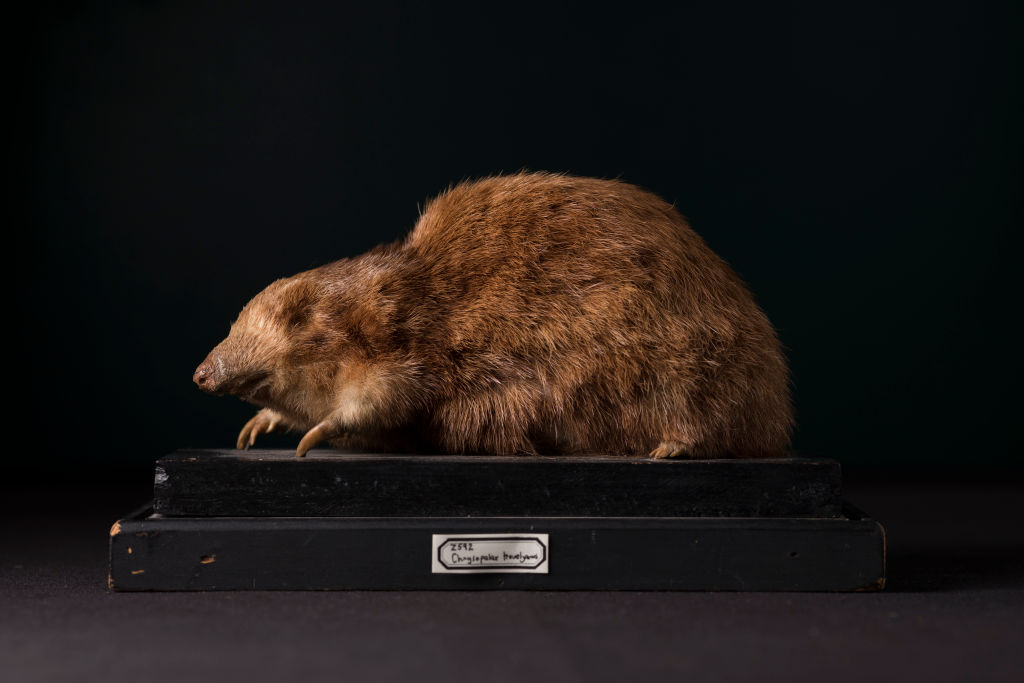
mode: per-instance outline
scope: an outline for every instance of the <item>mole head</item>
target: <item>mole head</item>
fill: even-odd
[[[317,285],[301,275],[276,281],[261,292],[247,304],[231,327],[228,337],[212,350],[194,372],[193,380],[202,391],[218,395],[229,394],[254,402],[262,404],[280,378],[282,367],[302,329],[312,317],[319,295]]]

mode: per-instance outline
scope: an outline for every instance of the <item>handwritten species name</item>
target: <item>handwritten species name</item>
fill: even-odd
[[[449,558],[453,564],[464,565],[476,565],[498,563],[505,564],[514,563],[523,564],[539,561],[540,557],[539,553],[529,553],[519,552],[513,553],[503,552],[500,554],[486,552],[467,555],[462,553],[452,552]]]

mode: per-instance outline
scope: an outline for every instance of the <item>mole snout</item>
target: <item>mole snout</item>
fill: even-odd
[[[222,364],[217,362],[211,355],[198,366],[193,376],[193,381],[204,391],[213,393],[217,391],[223,379]]]

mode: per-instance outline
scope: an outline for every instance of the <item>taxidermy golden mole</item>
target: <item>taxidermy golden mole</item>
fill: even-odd
[[[786,364],[773,328],[737,275],[715,255],[673,207],[652,194],[624,182],[541,173],[524,173],[461,183],[429,202],[406,239],[272,283],[244,307],[229,333],[195,371],[194,380],[205,392],[238,396],[263,408],[240,430],[238,448],[251,446],[259,434],[286,429],[302,432],[298,457],[325,440],[337,446],[490,454],[581,453],[648,454],[654,457],[760,457],[785,455],[793,426]]]

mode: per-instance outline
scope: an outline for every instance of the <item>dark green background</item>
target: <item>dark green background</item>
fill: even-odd
[[[251,409],[234,399],[203,396],[191,383],[192,371],[250,297],[274,278],[359,252],[410,230],[422,201],[458,179],[526,167],[624,179],[648,187],[676,204],[698,231],[746,279],[778,329],[792,364],[799,425],[796,446],[860,465],[932,463],[1017,466],[1020,358],[1017,338],[1022,178],[1020,11],[1013,4],[702,3],[655,15],[632,9],[537,10],[517,5],[463,12],[366,3],[154,3],[41,4],[9,25],[16,34],[11,110],[19,119],[9,142],[14,170],[9,333],[16,336],[9,393],[21,407],[7,425],[17,448],[14,466],[56,470],[73,466],[143,464],[179,446],[229,446]],[[268,443],[293,446],[297,437],[279,437]]]

